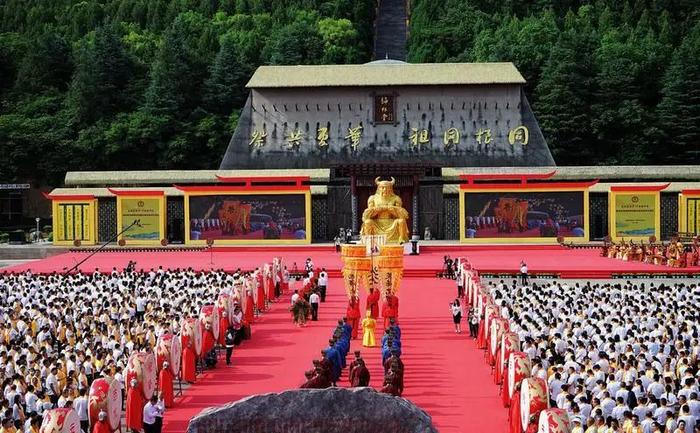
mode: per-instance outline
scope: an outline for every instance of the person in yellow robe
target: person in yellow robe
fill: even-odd
[[[375,336],[374,332],[375,332],[376,323],[375,319],[372,318],[370,309],[366,313],[366,318],[362,320],[363,336],[363,347],[375,347],[376,345]]]

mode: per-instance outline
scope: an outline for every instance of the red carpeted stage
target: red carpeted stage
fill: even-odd
[[[555,245],[516,245],[470,246],[456,244],[452,245],[434,245],[422,247],[420,256],[405,256],[405,277],[432,277],[442,270],[444,255],[453,257],[466,256],[482,275],[517,274],[521,259],[527,262],[530,273],[565,278],[609,278],[617,276],[684,275],[689,276],[700,275],[700,267],[677,268],[634,262],[629,262],[601,257],[599,248],[571,248]],[[250,270],[271,259],[274,255],[283,256],[291,271],[295,262],[301,269],[307,257],[312,257],[316,266],[325,267],[332,276],[339,276],[342,263],[332,246],[313,246],[262,247],[224,247],[207,250],[174,251],[170,250],[131,251],[113,250],[98,253],[79,267],[83,272],[92,272],[96,268],[106,272],[113,267],[122,268],[131,260],[137,261],[137,269],[148,270],[160,266],[171,268],[184,268],[191,267],[197,270],[224,269],[230,271],[238,269]],[[30,269],[34,272],[47,273],[69,269],[88,256],[89,252],[70,252],[45,259],[5,268],[0,271],[18,272]]]
[[[480,246],[449,245],[423,247],[420,256],[405,256],[405,277],[399,294],[400,304],[399,318],[402,329],[402,359],[405,365],[405,396],[428,412],[441,432],[502,432],[506,430],[506,415],[481,350],[476,350],[465,322],[463,334],[455,335],[448,304],[457,295],[454,281],[434,279],[442,269],[444,256],[466,256],[481,274],[516,274],[520,261],[525,259],[531,272],[573,278],[609,278],[614,275],[683,274],[700,274],[700,268],[675,269],[662,266],[626,262],[600,257],[600,249],[571,249],[559,246]],[[253,324],[253,338],[236,350],[231,368],[220,363],[218,368],[208,371],[177,400],[176,407],[167,411],[163,432],[184,432],[189,419],[206,407],[228,403],[252,394],[278,391],[298,387],[304,380],[304,372],[326,344],[336,320],[344,315],[347,301],[340,278],[341,260],[331,245],[301,247],[235,247],[201,251],[132,251],[100,252],[82,265],[81,270],[91,273],[96,268],[105,271],[126,266],[129,260],[136,260],[137,268],[147,270],[161,266],[166,268],[223,269],[252,269],[281,255],[291,269],[296,262],[301,269],[307,257],[311,257],[316,266],[327,268],[332,275],[327,302],[320,307],[320,320],[302,328],[293,327],[288,309],[290,293],[286,294]],[[90,252],[73,252],[4,269],[0,272],[58,272],[72,267],[87,256]],[[382,372],[380,350],[362,348],[359,341],[353,341],[348,359],[352,359],[352,350],[361,349],[372,375],[371,386],[381,388]],[[339,386],[347,386],[347,373],[344,374]],[[377,330],[377,338],[381,339],[381,325]]]

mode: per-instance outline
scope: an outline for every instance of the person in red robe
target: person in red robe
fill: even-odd
[[[485,321],[482,317],[479,322],[478,334],[477,335],[476,347],[480,349],[483,349],[485,344]]]
[[[212,329],[210,327],[209,329],[205,328],[203,331],[202,340],[202,357],[210,352],[214,347],[216,341],[214,337]]]
[[[111,428],[107,420],[107,412],[101,411],[98,416],[98,420],[93,426],[92,433],[112,433]]]
[[[181,374],[182,379],[190,383],[194,383],[196,379],[196,353],[193,346],[193,342],[188,335],[182,335],[182,351]]]
[[[261,272],[256,268],[256,276],[255,276],[257,295],[256,305],[258,312],[262,312],[265,308],[265,295],[263,283],[263,277]]]
[[[503,384],[501,391],[501,394],[503,406],[505,408],[509,407],[510,404],[509,391],[508,379],[504,377]]]
[[[164,361],[163,367],[160,371],[159,376],[159,385],[161,392],[162,398],[167,409],[173,406],[174,402],[173,379],[173,375],[169,368],[169,363]]]
[[[371,317],[376,320],[378,319],[379,315],[379,308],[380,292],[372,287],[370,287],[369,293],[367,297],[366,304],[366,310],[371,312]]]
[[[502,347],[499,347],[496,352],[495,358],[494,379],[496,384],[499,384],[501,381],[501,366],[500,359]]]
[[[267,289],[268,293],[267,297],[271,302],[275,297],[275,284],[272,272],[270,272],[270,273],[266,278]]]
[[[284,266],[284,268],[281,274],[281,292],[284,293],[288,292],[289,288],[289,273],[286,266]]]
[[[398,298],[390,294],[387,294],[386,299],[382,307],[382,315],[384,318],[384,327],[385,329],[389,327],[391,318],[392,319],[398,324]]]
[[[220,311],[219,328],[218,344],[221,346],[225,346],[225,331],[229,328],[228,312],[222,308]]]
[[[254,322],[254,304],[253,295],[251,290],[247,290],[246,294],[246,298],[244,316],[244,320],[248,326]]]
[[[137,386],[139,382],[135,379],[132,379],[127,393],[126,410],[126,424],[127,430],[131,429],[131,431],[140,433],[143,429],[143,411],[145,403],[145,399],[140,388]]]
[[[509,412],[509,433],[521,433],[522,431],[520,408],[520,393],[519,388],[513,392],[511,400]]]
[[[352,339],[356,339],[358,334],[359,325],[361,314],[359,305],[360,305],[359,299],[355,296],[352,296],[348,304],[346,311],[346,316],[349,322],[352,327]]]

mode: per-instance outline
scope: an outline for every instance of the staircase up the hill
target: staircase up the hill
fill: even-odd
[[[374,60],[381,60],[386,58],[405,61],[406,59],[407,27],[407,16],[406,0],[378,0],[378,6],[377,15],[375,23],[374,55]]]

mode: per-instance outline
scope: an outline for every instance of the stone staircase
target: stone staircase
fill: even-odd
[[[405,61],[407,54],[406,43],[407,45],[407,22],[408,16],[406,4],[407,0],[378,0],[377,16],[375,22],[374,59],[376,60],[389,59]]]

